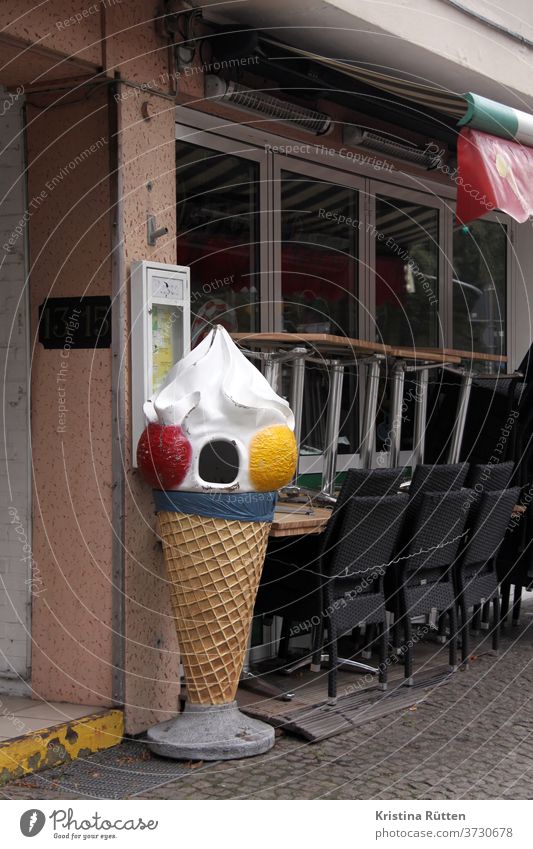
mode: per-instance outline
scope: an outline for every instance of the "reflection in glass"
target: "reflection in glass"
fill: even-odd
[[[376,199],[376,220],[375,233],[371,228],[370,235],[375,240],[376,252],[376,315],[378,339],[388,344],[408,346],[433,346],[439,344],[438,325],[439,287],[438,270],[438,240],[439,214],[437,210],[418,204],[379,195]]]
[[[191,343],[193,348],[216,322],[221,324],[229,331],[247,332],[259,330],[259,165],[243,158],[176,141],[177,217],[177,263],[191,267]]]
[[[505,226],[493,221],[477,221],[467,225],[459,225],[454,229],[453,248],[453,330],[454,348],[498,355],[506,353],[505,323],[506,319],[506,288],[507,234]]]
[[[283,172],[281,190],[282,267],[283,330],[295,332],[320,332],[357,337],[357,250],[360,224],[358,213],[358,193],[342,186],[298,174]]]
[[[290,332],[334,334],[357,338],[358,308],[358,242],[361,225],[358,212],[358,194],[355,190],[308,176],[283,171],[281,191],[283,329]],[[327,368],[309,364],[306,370],[301,456],[321,455],[325,448],[327,409],[330,386]],[[357,422],[357,371],[351,367],[346,369],[344,376],[340,432],[338,446],[338,454],[352,454],[358,450]]]

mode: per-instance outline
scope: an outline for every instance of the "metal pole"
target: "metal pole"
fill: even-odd
[[[455,463],[459,462],[470,396],[472,384],[473,374],[465,371],[462,376],[461,382],[456,416],[451,441],[448,458],[448,463]]]
[[[112,685],[112,699],[114,704],[123,705],[125,701],[125,670],[126,666],[125,607],[126,540],[125,513],[125,465],[124,454],[126,450],[126,379],[124,365],[124,353],[128,346],[127,323],[126,270],[124,240],[123,172],[122,123],[123,108],[120,104],[121,82],[117,73],[108,101],[110,150],[112,237],[112,284],[113,308],[111,313],[112,329],[111,372],[112,400],[112,519],[112,592],[111,605],[112,629],[111,633]]]
[[[380,364],[379,360],[373,360],[367,364],[366,384],[365,391],[364,406],[362,418],[362,432],[360,450],[360,456],[361,466],[366,469],[372,468],[374,459],[375,445],[375,432],[380,370]]]
[[[415,401],[414,427],[413,440],[413,457],[412,461],[414,466],[424,463],[427,408],[428,384],[428,369],[423,369],[418,373],[417,384],[417,393]]]
[[[303,416],[303,405],[305,374],[305,355],[307,352],[307,348],[296,348],[294,351],[295,358],[292,363],[291,385],[290,396],[290,404],[294,415],[295,423],[294,431],[297,448],[297,461],[294,481],[296,481],[298,476],[298,467],[301,442],[301,436]]]
[[[390,445],[390,467],[396,467],[400,465],[401,436],[402,426],[402,411],[405,374],[403,362],[396,362],[393,367],[392,372],[391,422],[389,433]]]
[[[327,415],[326,430],[326,444],[323,461],[322,491],[330,495],[333,495],[336,472],[336,465],[340,424],[344,367],[340,361],[333,360],[326,364],[330,365],[330,392]]]
[[[278,393],[280,369],[280,361],[273,355],[268,354],[265,358],[265,369],[264,374],[266,379],[274,391]]]

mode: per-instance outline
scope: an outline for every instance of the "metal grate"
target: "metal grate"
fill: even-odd
[[[25,787],[33,787],[41,791],[68,792],[77,796],[101,799],[124,799],[134,797],[176,780],[181,779],[209,768],[212,763],[192,768],[189,764],[176,761],[157,758],[151,754],[143,742],[130,740],[112,748],[33,775],[24,779]]]

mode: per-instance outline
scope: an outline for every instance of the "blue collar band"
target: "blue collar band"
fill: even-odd
[[[262,492],[204,493],[181,491],[165,491],[153,490],[156,512],[165,511],[216,518],[249,522],[272,522],[277,498],[277,491]]]

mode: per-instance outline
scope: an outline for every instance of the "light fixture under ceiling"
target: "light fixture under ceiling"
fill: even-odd
[[[333,120],[326,114],[284,101],[264,92],[255,90],[233,81],[227,81],[215,75],[207,75],[205,85],[205,91],[206,97],[215,101],[226,102],[239,108],[261,114],[266,118],[289,122],[317,135],[322,135],[330,129]]]

